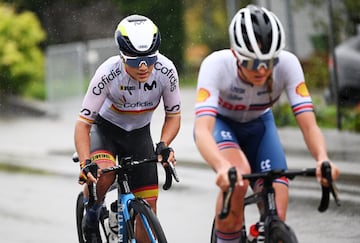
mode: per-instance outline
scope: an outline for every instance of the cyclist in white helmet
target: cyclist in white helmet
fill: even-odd
[[[160,43],[160,33],[156,25],[146,17],[138,15],[132,15],[121,20],[115,31],[115,39],[120,51],[119,55],[113,56],[100,65],[91,80],[86,94],[83,101],[75,128],[75,145],[80,161],[81,170],[79,180],[80,184],[97,182],[97,192],[98,199],[92,207],[87,207],[85,221],[84,230],[86,241],[90,243],[102,241],[99,235],[98,222],[99,212],[102,202],[107,191],[114,181],[115,175],[111,173],[103,174],[96,180],[88,170],[89,163],[95,162],[101,169],[115,165],[115,158],[131,156],[136,160],[149,159],[157,155],[160,160],[163,156],[168,157],[168,161],[175,163],[174,152],[169,146],[178,133],[180,126],[180,94],[177,70],[172,62],[158,51]],[[148,163],[135,167],[129,174],[130,188],[136,196],[145,198],[155,212],[158,193],[158,185],[157,168],[155,163]],[[150,131],[150,123],[154,111],[160,103],[162,98],[165,114],[160,137],[155,149]],[[89,197],[86,186],[84,192],[86,200]],[[142,229],[138,228],[136,233],[141,235]],[[141,242],[145,242],[144,238]]]
[[[284,50],[285,42],[285,35],[279,19],[271,12],[266,9],[254,5],[250,5],[245,8],[240,9],[233,18],[229,26],[229,31],[231,48],[214,52],[205,58],[201,65],[198,77],[197,94],[194,134],[196,144],[202,156],[216,172],[216,184],[221,188],[216,204],[216,213],[220,213],[222,197],[222,191],[226,191],[229,185],[228,174],[229,167],[236,167],[238,175],[253,172],[262,172],[273,169],[287,169],[285,155],[279,139],[271,108],[274,103],[279,100],[281,93],[285,91],[307,146],[316,163],[318,180],[322,183],[326,183],[321,177],[320,166],[323,161],[329,161],[328,155],[324,138],[316,122],[311,98],[305,84],[303,71],[297,57],[293,54]],[[231,208],[229,216],[225,219],[220,220],[216,217],[215,223],[217,243],[238,243],[240,238],[240,231],[242,226],[244,197],[249,183],[239,176],[238,182],[232,198]],[[274,182],[278,212],[282,220],[285,220],[288,202],[288,182],[286,178],[282,178]],[[250,183],[253,190],[261,190],[261,181]],[[339,173],[338,168],[332,163],[332,174],[335,180]]]

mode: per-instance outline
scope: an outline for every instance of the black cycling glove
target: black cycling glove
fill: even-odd
[[[167,162],[170,154],[170,152],[174,151],[171,147],[167,147],[164,143],[164,142],[160,141],[162,142],[157,143],[156,145],[156,149],[155,151],[156,155],[161,155],[162,157],[162,162]]]
[[[87,175],[90,171],[96,179],[97,175],[97,171],[98,167],[96,163],[92,163],[90,159],[88,159],[80,163],[80,169],[81,169],[79,177],[79,181],[86,182],[87,180]]]

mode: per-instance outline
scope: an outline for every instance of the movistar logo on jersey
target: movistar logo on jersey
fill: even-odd
[[[108,84],[118,76],[122,73],[121,72],[120,68],[118,68],[114,70],[111,70],[109,74],[104,75],[101,77],[101,81],[92,89],[94,95],[100,95],[102,91],[105,87]]]
[[[146,83],[144,84],[144,88],[145,92],[147,90],[152,90],[152,89],[157,87],[157,84],[155,80],[150,84]]]

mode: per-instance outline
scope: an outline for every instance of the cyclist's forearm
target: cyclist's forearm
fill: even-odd
[[[297,121],[302,132],[304,139],[305,142],[309,151],[315,160],[318,161],[328,160],[329,158],[328,157],[326,143],[323,135],[321,131],[316,122],[316,119],[314,113],[310,112],[304,112],[306,113],[299,114],[297,117]]]
[[[329,160],[327,152],[325,140],[319,128],[314,128],[304,134],[304,139],[309,150],[312,155],[316,161],[320,161]]]
[[[90,158],[90,136],[89,136],[91,125],[84,123],[80,121],[77,121],[75,128],[74,141],[75,139],[75,147],[80,161],[83,161]]]
[[[181,118],[180,115],[178,116],[166,116],[165,119],[162,129],[160,139],[166,146],[169,146],[170,144],[174,139],[177,135],[179,131],[180,127],[180,122]]]

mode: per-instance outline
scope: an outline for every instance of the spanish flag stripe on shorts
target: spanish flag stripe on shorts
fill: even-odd
[[[158,196],[158,185],[149,185],[151,186],[147,186],[143,187],[133,190],[134,195],[137,197],[138,197],[149,200],[154,199],[156,199]]]

